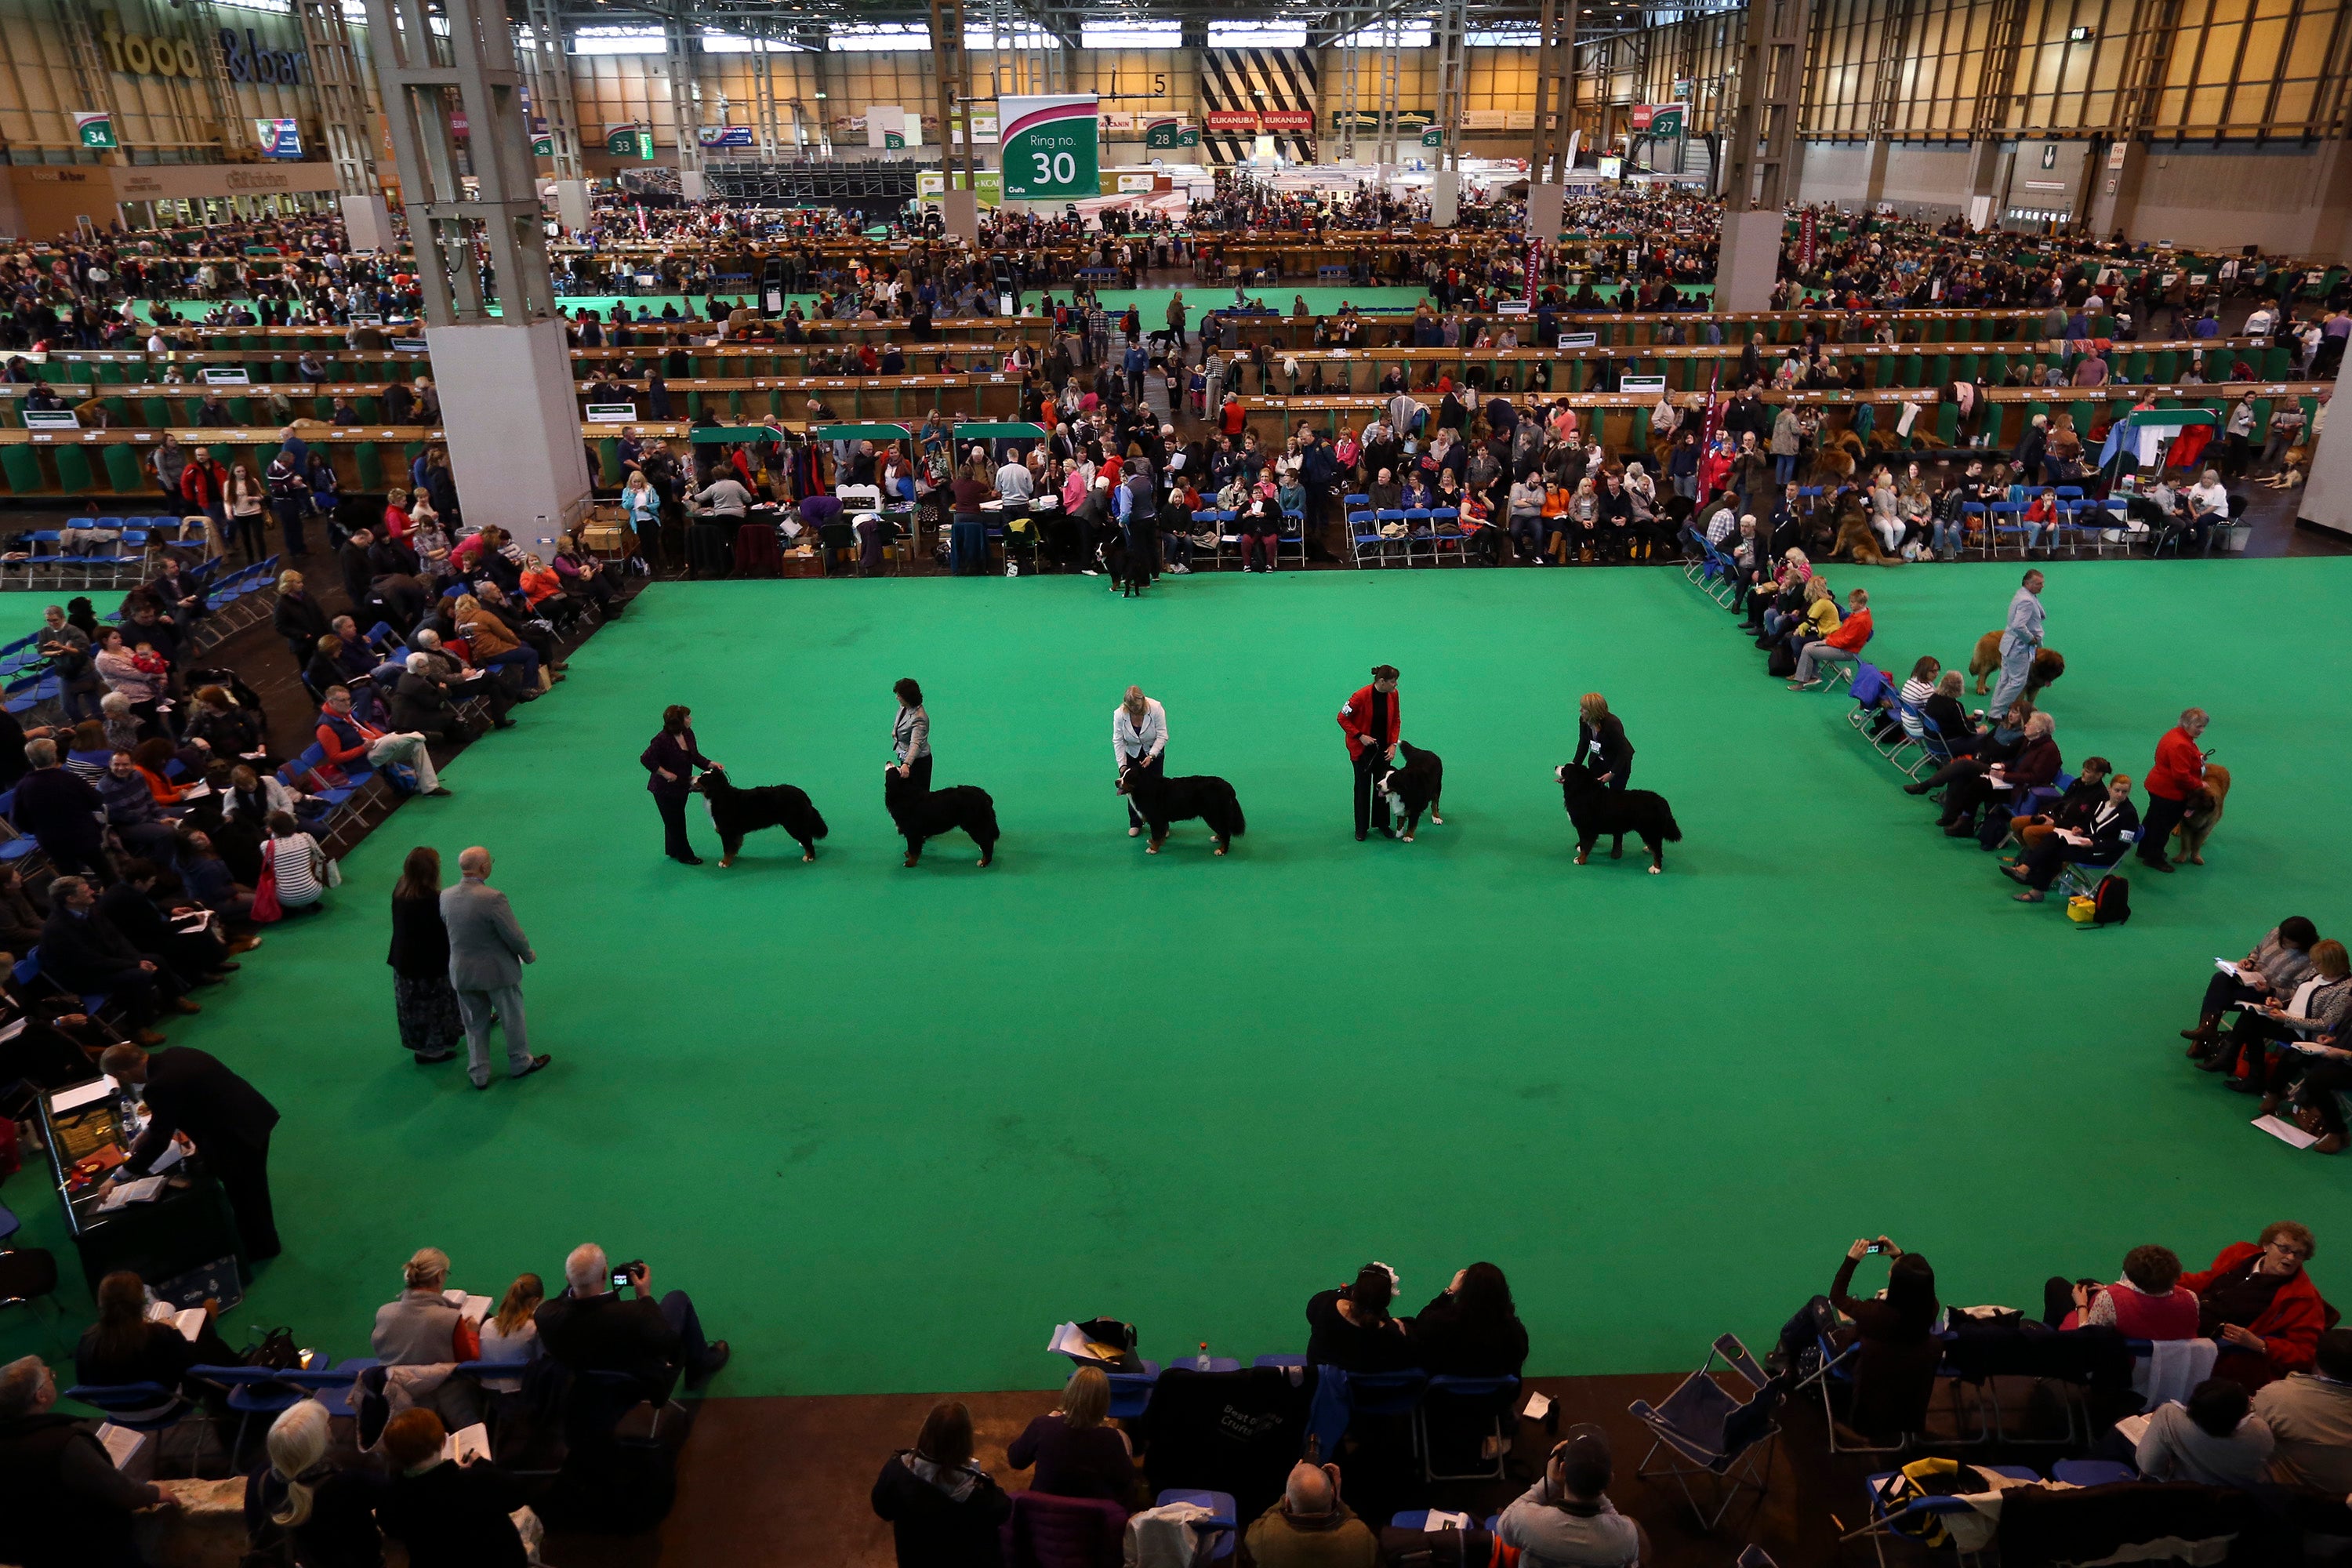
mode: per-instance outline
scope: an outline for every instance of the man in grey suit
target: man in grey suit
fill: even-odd
[[[477,1089],[489,1088],[489,1030],[494,1018],[503,1023],[507,1040],[509,1077],[519,1079],[548,1066],[551,1057],[528,1053],[520,965],[537,958],[513,915],[506,896],[487,885],[493,860],[487,848],[473,846],[459,856],[460,882],[441,893],[441,912],[449,938],[450,976],[467,1038],[469,1076]]]

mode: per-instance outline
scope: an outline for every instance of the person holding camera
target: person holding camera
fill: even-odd
[[[1550,1451],[1541,1480],[1503,1510],[1496,1530],[1502,1542],[1519,1550],[1521,1568],[1617,1568],[1642,1563],[1650,1558],[1650,1542],[1640,1524],[1616,1511],[1606,1494],[1612,1471],[1612,1458],[1606,1436],[1600,1427],[1589,1424],[1573,1426]]]
[[[533,1316],[544,1353],[578,1373],[612,1373],[635,1380],[639,1391],[619,1408],[625,1410],[640,1398],[666,1401],[682,1375],[692,1385],[704,1384],[727,1363],[732,1352],[726,1340],[706,1341],[695,1308],[686,1293],[673,1290],[656,1302],[651,1289],[649,1268],[641,1260],[613,1267],[601,1246],[588,1242],[574,1248],[565,1261],[566,1291],[543,1302]]]

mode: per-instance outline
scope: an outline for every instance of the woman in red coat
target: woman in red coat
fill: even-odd
[[[1354,810],[1356,839],[1366,840],[1371,822],[1371,803],[1375,775],[1398,743],[1401,727],[1401,702],[1396,693],[1400,678],[1396,668],[1384,664],[1373,668],[1371,683],[1355,692],[1337,715],[1354,769]]]
[[[2193,708],[2182,712],[2179,724],[2158,740],[2154,763],[2143,782],[2151,800],[2139,839],[2137,859],[2149,869],[2168,874],[2174,869],[2168,858],[2169,837],[2185,815],[2189,797],[2202,787],[2206,756],[2198,741],[2210,721],[2204,710]]]
[[[2316,1248],[2311,1231],[2297,1223],[2281,1221],[2265,1226],[2257,1243],[2235,1243],[2224,1248],[2209,1269],[2183,1276],[2179,1284],[2200,1297],[2200,1331],[2219,1342],[2220,1353],[2213,1372],[2254,1387],[2314,1365],[2318,1338],[2327,1326],[2331,1311],[2303,1266]]]

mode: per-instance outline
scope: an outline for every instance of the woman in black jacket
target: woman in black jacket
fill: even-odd
[[[440,861],[436,849],[419,846],[409,852],[392,899],[392,938],[387,961],[395,973],[395,1005],[401,1041],[419,1064],[452,1060],[464,1034],[456,997],[448,978],[449,942],[440,909]]]
[[[1596,773],[1598,782],[1616,790],[1625,789],[1634,754],[1621,721],[1611,711],[1604,695],[1595,692],[1584,694],[1580,701],[1580,726],[1574,762]]]
[[[82,1334],[75,1351],[76,1377],[80,1384],[109,1388],[145,1383],[159,1384],[166,1393],[157,1408],[166,1408],[182,1391],[189,1371],[199,1365],[238,1365],[242,1359],[220,1340],[214,1323],[218,1303],[206,1301],[205,1320],[192,1339],[173,1321],[148,1320],[146,1287],[137,1273],[121,1269],[103,1276],[97,1293],[98,1321]],[[184,1390],[190,1397],[198,1397],[213,1390],[200,1380]]]
[[[667,706],[663,713],[662,728],[639,758],[649,773],[647,790],[654,796],[665,827],[665,853],[675,860],[693,866],[703,863],[690,844],[685,816],[695,772],[719,766],[700,753],[690,725],[690,710],[683,704]]]
[[[1412,1365],[1412,1350],[1402,1325],[1389,1313],[1395,1277],[1386,1266],[1374,1262],[1361,1268],[1352,1284],[1316,1294],[1308,1302],[1305,1313],[1311,1331],[1307,1354],[1310,1364],[1336,1366],[1351,1373],[1377,1373],[1402,1369]]]
[[[289,570],[279,573],[273,618],[274,629],[286,642],[299,669],[307,669],[320,637],[331,631],[327,615],[315,598],[306,589],[302,574]]]
[[[2026,890],[2015,896],[2018,901],[2041,902],[2067,862],[2105,866],[2119,861],[2129,841],[2125,835],[2137,835],[2140,819],[2131,798],[2131,780],[2119,773],[2108,779],[2104,800],[2075,826],[2063,826],[2035,845],[2026,855],[2021,866],[2002,868],[2006,875],[2026,884]]]
[[[886,1462],[871,1491],[871,1505],[877,1516],[892,1523],[898,1568],[1001,1568],[1000,1528],[1012,1510],[1009,1498],[973,1460],[973,1431],[969,1409],[959,1401],[936,1405],[927,1417],[914,1448],[897,1452]]]
[[[1528,1335],[1516,1310],[1504,1272],[1492,1263],[1479,1261],[1458,1272],[1449,1286],[1412,1320],[1407,1331],[1416,1364],[1432,1374],[1498,1377],[1518,1375],[1528,1351]]]

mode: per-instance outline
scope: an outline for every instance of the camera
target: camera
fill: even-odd
[[[645,1267],[640,1260],[614,1266],[611,1276],[612,1288],[615,1292],[632,1284],[635,1275]]]

